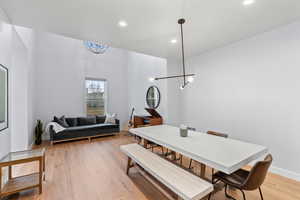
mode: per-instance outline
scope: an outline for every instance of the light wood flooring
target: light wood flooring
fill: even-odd
[[[46,155],[46,180],[43,185],[43,194],[39,195],[37,190],[31,190],[3,199],[26,200],[122,200],[166,200],[168,199],[133,169],[127,177],[125,170],[127,159],[119,150],[120,145],[134,142],[133,138],[128,136],[121,135],[117,136],[93,139],[91,143],[86,140],[56,144],[52,146],[46,144],[47,148]],[[264,194],[265,200],[300,200],[300,183],[274,174],[269,174],[262,188]],[[22,165],[14,168],[14,175],[26,174],[37,170],[38,165],[37,163],[27,166]],[[253,192],[246,192],[247,200],[260,200],[258,191]],[[219,191],[211,198],[214,200],[225,200],[224,191]],[[238,199],[242,199],[238,191],[231,190],[230,193]],[[188,159],[184,159],[184,165],[187,166],[189,161]],[[211,170],[207,169],[207,177],[210,176]]]

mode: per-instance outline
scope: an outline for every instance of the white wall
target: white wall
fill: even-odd
[[[168,101],[167,105],[168,113],[168,118],[167,123],[174,126],[179,126],[182,122],[183,118],[182,103],[182,91],[179,89],[182,84],[183,80],[181,79],[168,79],[167,82],[167,91]],[[177,60],[172,59],[168,59],[167,62],[167,73],[169,76],[178,75],[182,74],[182,68],[181,63]]]
[[[36,35],[36,59],[35,63],[36,67],[35,74],[36,91],[35,96],[35,119],[40,119],[47,123],[52,119],[54,115],[61,116],[61,115],[72,116],[85,116],[85,98],[84,81],[86,77],[106,79],[108,82],[108,107],[107,111],[110,113],[117,113],[118,117],[121,121],[123,127],[127,124],[129,117],[130,107],[135,106],[144,107],[146,89],[149,84],[148,80],[153,70],[157,70],[157,74],[166,75],[166,60],[123,50],[114,48],[109,48],[105,54],[99,55],[95,55],[85,49],[82,41],[49,33],[38,32]],[[129,73],[129,67],[143,73],[143,75]],[[162,86],[163,93],[166,93],[166,85]],[[165,106],[161,106],[162,112],[166,112]],[[162,104],[166,105],[166,98],[164,97]]]
[[[1,42],[0,49],[0,63],[5,66],[10,70],[11,70],[11,50],[12,30],[12,26],[10,25],[8,20],[4,13],[0,7],[0,44]],[[7,154],[10,150],[10,128],[9,129],[5,129],[5,130],[0,132],[0,158],[1,158]],[[10,88],[12,82],[11,79],[11,75],[9,72],[9,86]],[[11,106],[9,103],[9,113],[11,110]],[[11,118],[9,114],[9,122]],[[9,126],[10,127],[10,123]]]
[[[29,145],[33,144],[34,140],[34,131],[35,123],[36,123],[34,118],[35,108],[35,70],[36,64],[35,66],[36,50],[36,38],[35,31],[29,28],[22,27],[18,26],[14,26],[14,28],[16,32],[16,39],[17,41],[21,41],[23,45],[19,45],[23,50],[24,51],[19,52],[24,54],[25,62],[20,62],[19,69],[26,68],[24,72],[23,76],[27,77],[27,82],[23,82],[25,83],[23,84],[27,86],[27,90],[25,95],[27,96],[27,106],[25,106],[27,111],[27,115],[28,143]]]
[[[157,109],[158,113],[166,120],[168,115],[167,104],[167,82],[163,80],[161,81],[150,82],[149,79],[151,77],[159,77],[166,76],[167,72],[167,64],[166,59],[150,56],[133,52],[129,52],[128,63],[128,73],[129,81],[128,79],[129,97],[129,109],[135,108],[135,115],[149,115],[149,113],[145,111],[145,108],[148,107],[146,100],[146,94],[149,87],[154,85],[158,87],[160,91],[161,95],[161,101],[159,106]]]
[[[79,48],[80,42],[76,40],[59,36],[58,35],[42,33],[38,32],[36,35],[36,58],[35,79],[36,83],[35,106],[35,119],[40,119],[46,123],[52,120],[54,115],[61,116],[61,115],[72,116],[84,116],[84,103],[83,105],[84,97],[84,82],[85,72],[83,64],[81,52]]]
[[[27,54],[28,52],[22,42],[17,42],[21,40],[20,39],[17,33],[13,30],[12,45],[12,67],[10,71],[12,80],[14,84],[12,84],[10,92],[11,96],[11,100],[10,101],[13,106],[11,108],[11,113],[12,113],[10,122],[11,126],[11,150],[15,151],[27,149],[28,145],[28,125],[27,121],[28,97],[27,95],[28,91],[28,80],[27,69],[28,71]]]
[[[214,130],[228,133],[231,138],[235,138],[267,146],[274,157],[273,171],[300,180],[300,160],[298,159],[300,150],[299,144],[300,138],[299,132],[300,128],[300,109],[299,105],[300,99],[300,81],[299,77],[300,71],[300,59],[299,55],[300,49],[300,23],[294,23],[249,39],[241,41],[225,47],[208,52],[188,60],[188,68],[189,72],[197,74],[195,81],[191,86],[182,92],[182,101],[183,121],[201,131]]]
[[[12,66],[11,75],[12,83],[10,92],[11,94],[11,105],[12,103],[11,112],[11,151],[18,151],[26,149],[33,143],[34,139],[33,134],[34,122],[32,121],[33,109],[33,95],[34,91],[32,79],[33,79],[31,72],[35,67],[33,62],[32,62],[34,54],[33,52],[35,47],[34,43],[35,39],[34,37],[34,33],[31,29],[15,26],[13,26],[12,37]]]

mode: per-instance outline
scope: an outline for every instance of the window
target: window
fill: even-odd
[[[106,91],[106,80],[96,79],[86,79],[85,83],[86,91],[86,107],[87,115],[104,115],[106,112],[106,96],[107,98]]]

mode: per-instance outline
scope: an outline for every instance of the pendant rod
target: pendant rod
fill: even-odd
[[[163,77],[155,78],[155,80],[168,79],[175,78],[186,77],[195,76],[195,74],[189,74],[185,75],[178,75]]]
[[[183,24],[185,23],[185,19],[181,18],[183,19],[179,19],[178,22],[180,24],[181,36],[181,45],[182,49],[181,47],[182,52],[182,56],[183,72],[184,85],[183,83],[184,86],[186,84],[186,80],[185,67],[185,61],[184,46],[183,31],[182,23]]]

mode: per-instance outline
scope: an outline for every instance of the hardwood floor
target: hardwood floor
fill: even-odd
[[[57,144],[53,146],[47,146],[46,157],[46,180],[43,186],[43,194],[39,195],[37,190],[31,190],[18,195],[14,195],[3,199],[26,200],[168,200],[161,193],[133,169],[127,177],[125,170],[127,162],[126,156],[121,153],[119,149],[120,145],[134,142],[132,137],[120,135],[122,136],[117,136],[93,139],[91,143],[86,140]],[[265,183],[262,188],[266,200],[300,200],[300,183],[274,174],[269,174]],[[29,173],[37,170],[38,163],[27,166],[21,165],[14,168],[13,175],[17,175]],[[246,192],[247,200],[260,200],[258,191],[253,192]],[[225,200],[224,191],[220,191],[212,196],[212,200]],[[238,191],[230,191],[230,193],[238,199],[242,199]],[[189,160],[184,158],[183,165],[188,166]],[[208,168],[206,172],[208,177],[212,171]]]

